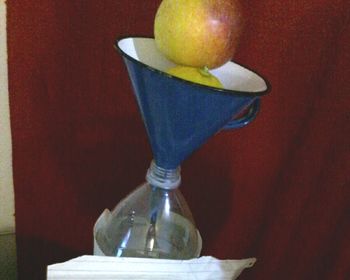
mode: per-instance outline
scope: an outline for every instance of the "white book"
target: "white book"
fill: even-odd
[[[68,261],[63,263],[52,264],[47,267],[47,280],[55,280],[59,279],[66,280],[77,280],[81,279],[96,280],[133,280],[131,279],[145,280],[149,279],[156,280],[160,279],[181,280],[229,280],[236,279],[245,268],[252,267],[257,259],[253,258],[238,260],[219,260],[213,257],[208,256],[187,260],[169,260],[163,259],[112,257],[100,256],[90,256],[86,255]]]

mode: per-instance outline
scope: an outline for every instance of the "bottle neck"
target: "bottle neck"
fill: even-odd
[[[165,169],[158,166],[156,164],[153,160],[147,172],[146,179],[149,184],[153,186],[169,190],[174,189],[175,189],[179,186],[181,182],[180,167],[178,167],[175,169]]]

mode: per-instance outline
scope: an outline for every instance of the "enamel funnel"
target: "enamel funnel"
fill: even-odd
[[[138,104],[148,135],[156,165],[165,169],[175,169],[195,150],[201,146],[210,137],[222,129],[231,129],[243,127],[254,119],[259,110],[260,97],[267,93],[268,89],[267,81],[254,72],[233,62],[229,62],[217,69],[210,71],[223,83],[224,89],[220,89],[197,84],[174,77],[164,71],[175,65],[166,59],[157,49],[153,38],[130,37],[121,39],[116,42],[116,47],[121,53],[127,68]]]

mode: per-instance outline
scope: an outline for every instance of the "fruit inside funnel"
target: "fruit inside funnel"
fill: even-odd
[[[169,169],[177,168],[192,152],[198,148],[217,132],[224,128],[238,128],[247,124],[255,118],[259,107],[259,98],[268,92],[268,86],[265,80],[254,72],[231,61],[218,68],[210,70],[220,81],[224,88],[220,89],[197,84],[174,77],[166,73],[167,69],[176,66],[158,51],[153,38],[129,37],[120,39],[116,43],[116,47],[122,55],[130,77],[138,104],[147,132],[153,153],[155,162],[159,167]],[[251,106],[251,110],[243,117],[237,120],[233,119],[249,106]]]

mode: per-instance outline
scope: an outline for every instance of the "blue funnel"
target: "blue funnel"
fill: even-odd
[[[229,62],[219,68],[211,71],[223,83],[224,89],[219,89],[197,84],[171,76],[164,72],[175,65],[169,61],[158,51],[153,38],[124,38],[117,41],[116,46],[122,55],[126,64],[136,97],[145,125],[153,152],[155,162],[159,167],[167,169],[174,169],[195,150],[201,146],[210,137],[224,128],[238,128],[247,124],[255,118],[259,108],[260,97],[268,92],[267,82],[255,73],[233,62]],[[250,105],[250,108],[244,116],[235,120],[234,118]]]

